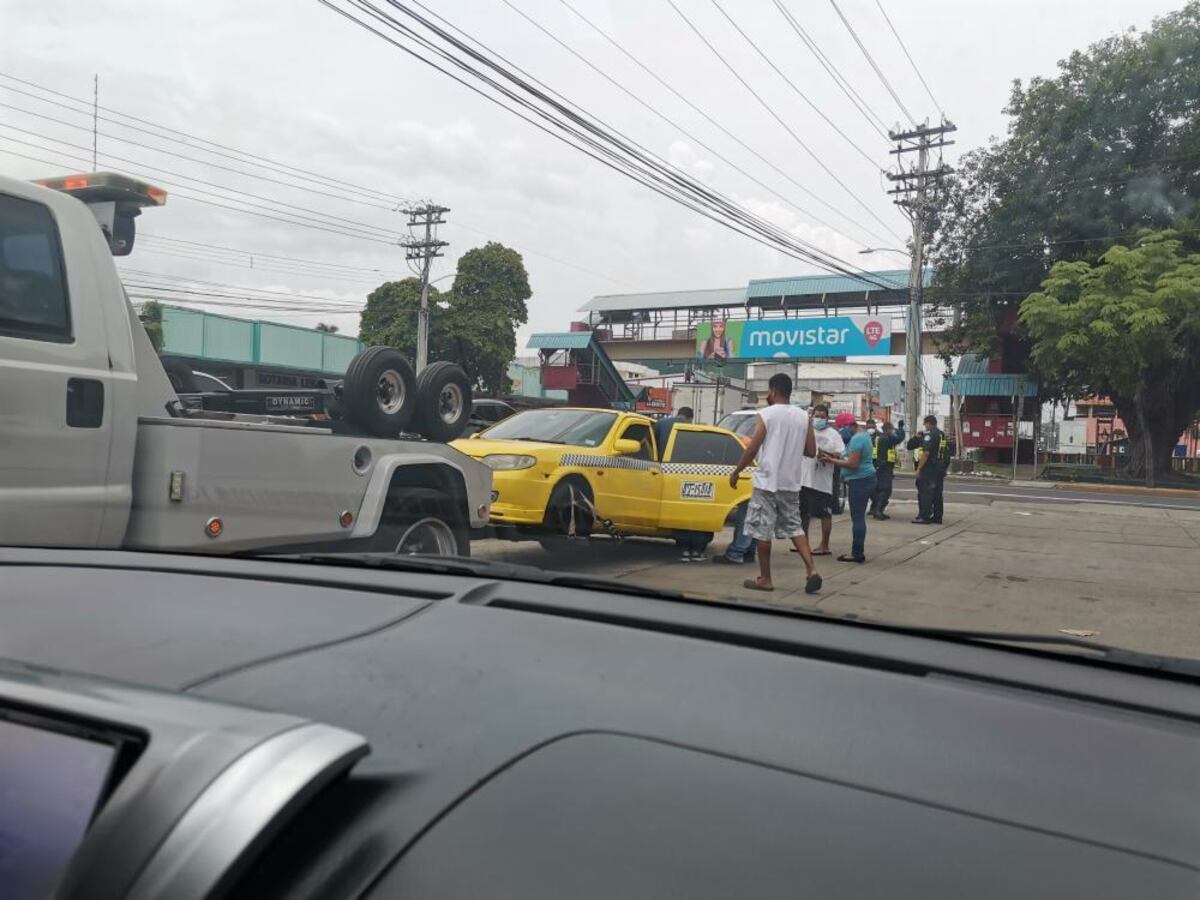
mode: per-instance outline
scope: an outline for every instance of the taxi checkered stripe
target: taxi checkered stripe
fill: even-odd
[[[642,469],[647,470],[658,467],[659,464],[653,461],[621,456],[611,456],[583,454],[565,454],[562,458],[560,464],[564,466],[593,467],[615,469]]]
[[[669,474],[700,475],[729,475],[734,469],[734,465],[720,464],[707,464],[667,463],[662,465],[662,472]]]
[[[608,456],[588,454],[565,454],[561,460],[561,465],[566,466],[645,470],[659,468],[665,474],[700,475],[720,476],[730,474],[735,466],[724,464],[681,463],[660,463],[653,461],[621,456]]]

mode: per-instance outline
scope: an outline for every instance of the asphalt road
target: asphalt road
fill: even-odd
[[[1048,482],[1045,486],[1011,485],[998,479],[994,483],[983,479],[963,479],[947,478],[945,485],[946,498],[965,503],[990,503],[994,501],[1014,501],[1051,504],[1080,503],[1107,506],[1130,506],[1185,510],[1200,510],[1200,491],[1194,496],[1137,492],[1133,491],[1105,492],[1057,486]],[[897,477],[892,497],[897,500],[916,500],[916,489],[910,478]]]

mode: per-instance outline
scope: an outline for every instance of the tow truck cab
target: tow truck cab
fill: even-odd
[[[112,257],[132,251],[140,210],[165,204],[167,194],[152,185],[108,172],[26,182],[0,176],[0,545],[145,548],[220,552],[281,546],[359,543],[382,535],[390,510],[412,507],[399,521],[446,519],[438,552],[469,552],[468,530],[487,523],[491,471],[441,443],[336,434],[298,421],[185,410],[124,290]]]

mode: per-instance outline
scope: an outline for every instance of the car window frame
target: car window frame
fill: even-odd
[[[744,451],[744,446],[732,432],[699,427],[676,426],[672,431],[672,435],[663,462],[687,465],[725,465],[732,466],[736,465]],[[710,436],[721,439],[730,445],[729,455],[732,461],[720,460],[676,460],[677,447],[681,436],[691,434]]]
[[[648,440],[644,446],[648,446],[650,455],[646,456],[641,455],[641,451],[637,454],[628,454],[624,457],[650,462],[656,462],[658,457],[658,449],[656,444],[654,423],[634,420],[626,422],[616,440],[625,439],[630,429],[639,426],[645,428]]]
[[[29,204],[45,212],[49,219],[50,252],[56,255],[63,307],[63,325],[51,327],[41,325],[22,325],[0,316],[0,337],[4,337],[61,344],[71,344],[75,342],[73,313],[70,288],[66,263],[66,255],[63,247],[60,224],[53,210],[49,205],[36,200],[0,191],[0,203],[11,201],[21,204]]]

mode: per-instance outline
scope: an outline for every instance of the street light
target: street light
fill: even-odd
[[[866,248],[857,252],[861,255],[870,254],[877,252],[889,252],[901,254],[907,256],[911,255],[908,250],[904,250],[892,248]]]

